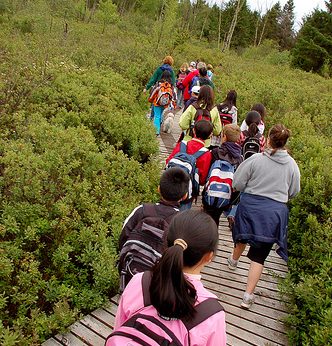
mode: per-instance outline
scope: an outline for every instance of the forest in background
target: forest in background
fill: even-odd
[[[148,105],[141,91],[154,70],[165,54],[173,54],[176,69],[185,61],[202,60],[215,66],[216,100],[221,102],[229,89],[237,89],[240,121],[253,103],[262,102],[268,109],[267,128],[277,122],[282,122],[292,130],[290,149],[301,170],[302,192],[292,203],[289,236],[290,255],[289,274],[281,289],[288,297],[289,314],[288,319],[290,345],[327,345],[332,338],[332,271],[332,210],[331,115],[332,111],[330,69],[328,56],[331,52],[330,38],[317,29],[321,41],[307,40],[322,59],[320,67],[307,70],[320,72],[315,74],[293,69],[295,50],[305,29],[305,23],[292,43],[291,51],[284,49],[276,38],[263,35],[260,41],[264,16],[259,15],[259,29],[253,31],[252,19],[246,23],[240,14],[248,5],[239,1],[227,2],[224,8],[208,7],[205,2],[140,0],[134,1],[0,0],[0,130],[0,321],[0,342],[5,345],[37,345],[54,333],[61,332],[83,314],[101,306],[117,290],[116,245],[123,221],[132,209],[143,201],[155,201],[160,168],[156,158],[158,148],[153,128],[145,116]],[[241,7],[229,47],[224,47],[237,7]],[[303,61],[319,61],[309,50],[307,55],[302,53]],[[327,6],[327,11],[313,12],[328,18],[331,25],[331,8]],[[241,25],[251,35],[240,32]],[[182,13],[188,13],[188,19],[182,18]],[[323,28],[324,21],[317,20]]]

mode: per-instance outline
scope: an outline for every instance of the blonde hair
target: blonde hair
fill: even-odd
[[[213,66],[211,64],[207,64],[207,70],[211,70],[213,73]]]
[[[174,62],[174,58],[173,60],[172,56],[167,56],[163,59],[163,63],[166,64],[170,64],[168,65],[172,66]]]
[[[187,71],[189,67],[189,64],[187,63],[183,63],[180,68],[180,70],[184,70]]]
[[[230,142],[238,142],[240,138],[241,131],[239,126],[235,124],[228,124],[223,127],[223,135],[226,136],[227,141]]]

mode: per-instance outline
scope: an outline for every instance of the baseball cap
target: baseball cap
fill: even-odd
[[[199,94],[200,90],[200,86],[195,85],[195,86],[192,87],[192,93]]]
[[[195,67],[196,67],[196,62],[192,61],[191,63],[190,61],[190,66]]]

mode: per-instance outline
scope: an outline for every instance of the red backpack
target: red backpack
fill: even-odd
[[[222,126],[224,126],[233,122],[233,117],[228,106],[222,108],[218,107],[219,113],[220,118]]]
[[[193,136],[193,130],[195,123],[201,120],[206,120],[210,122],[212,125],[212,118],[209,110],[201,108],[195,101],[192,105],[196,110],[195,116],[194,117],[191,123],[189,130],[189,134],[192,138]]]

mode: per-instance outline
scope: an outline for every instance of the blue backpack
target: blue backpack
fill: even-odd
[[[229,206],[232,192],[232,186],[234,171],[234,167],[228,162],[224,160],[216,160],[211,166],[208,175],[206,184],[204,188],[203,195],[202,197],[205,204],[212,207],[219,208]]]
[[[178,167],[184,170],[190,177],[189,185],[188,198],[189,199],[193,197],[197,197],[199,194],[199,177],[198,170],[196,166],[196,160],[205,153],[208,152],[208,149],[204,147],[199,150],[193,154],[187,154],[187,142],[183,140],[180,144],[180,151],[176,154],[174,156],[167,164],[166,169],[173,167]]]

